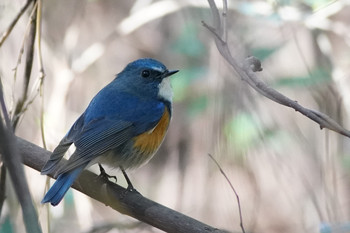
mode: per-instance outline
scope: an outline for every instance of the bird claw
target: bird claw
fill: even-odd
[[[109,179],[115,179],[115,183],[117,183],[117,177],[115,176],[110,175],[106,173],[105,169],[103,168],[101,164],[97,164],[99,165],[100,173],[98,176],[100,178],[105,179],[103,180],[108,180],[109,182]]]
[[[141,194],[131,185],[132,186],[128,185],[128,187],[120,194],[120,198],[122,199],[124,198],[130,193]]]

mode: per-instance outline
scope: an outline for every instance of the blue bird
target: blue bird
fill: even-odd
[[[172,115],[172,90],[169,77],[179,71],[177,70],[169,71],[163,64],[156,60],[148,58],[144,58],[131,62],[116,77],[113,81],[97,93],[84,112],[76,121],[54,150],[49,159],[42,169],[41,174],[48,174],[57,170],[54,177],[58,176],[56,181],[43,198],[42,203],[50,203],[54,206],[60,202],[82,170],[96,163],[100,163],[121,169],[128,183],[128,188],[133,188],[123,169],[136,168],[149,161],[156,152],[165,137]],[[76,149],[63,167],[57,167],[60,161],[73,142]]]

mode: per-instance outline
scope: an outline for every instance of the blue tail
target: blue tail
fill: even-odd
[[[63,198],[65,194],[71,186],[72,185],[74,181],[84,168],[85,167],[85,163],[84,166],[81,166],[69,172],[59,175],[56,181],[46,194],[41,202],[42,204],[50,202],[52,206],[56,206]]]

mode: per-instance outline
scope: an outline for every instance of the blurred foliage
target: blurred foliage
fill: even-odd
[[[190,22],[190,23],[184,25],[178,39],[175,42],[172,47],[174,51],[182,55],[182,56],[186,56],[194,58],[197,58],[205,55],[206,53],[206,48],[203,43],[199,40],[198,35],[198,29],[199,31],[198,25],[194,24],[194,22]]]
[[[226,123],[224,130],[226,136],[229,144],[233,146],[234,150],[239,153],[241,153],[255,145],[259,142],[258,137],[259,139],[259,128],[262,126],[259,126],[259,120],[254,118],[251,114],[247,113],[239,113]]]
[[[267,58],[274,54],[282,46],[276,46],[278,47],[274,47],[270,48],[269,47],[257,48],[252,48],[251,53],[252,51],[252,55],[258,58],[262,61],[263,61]]]
[[[335,2],[334,0],[303,0],[305,1],[300,1],[303,3],[309,6],[313,9],[317,10],[317,9],[326,7],[326,6]]]
[[[194,119],[204,112],[207,109],[208,105],[208,96],[203,95],[196,98],[195,97],[192,101],[191,100],[187,109],[187,114]]]
[[[320,68],[316,68],[316,69],[311,71],[311,73],[305,76],[297,77],[282,77],[280,78],[276,81],[271,84],[275,87],[283,86],[293,88],[311,87],[315,85],[324,85],[328,84],[332,82],[331,75],[328,70],[324,70],[321,66]]]
[[[181,69],[181,73],[176,77],[172,78],[172,80],[171,81],[174,93],[174,102],[180,102],[188,98],[192,94],[191,91],[191,86],[193,82],[205,76],[208,70],[204,67],[199,67],[195,66],[193,67]]]

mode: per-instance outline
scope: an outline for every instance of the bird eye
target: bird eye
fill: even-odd
[[[146,78],[150,76],[150,71],[148,70],[143,70],[141,74],[142,77]]]

